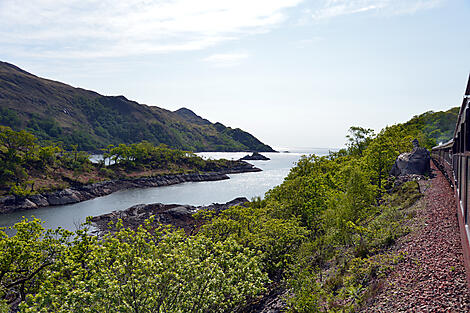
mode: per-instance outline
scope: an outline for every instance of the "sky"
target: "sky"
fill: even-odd
[[[210,121],[244,129],[264,142],[277,148],[302,147],[335,148],[343,146],[349,126],[360,126],[379,130],[387,125],[406,121],[413,116],[430,110],[439,111],[460,105],[470,70],[470,0],[197,0],[0,0],[0,60],[12,63],[34,74],[108,95],[123,95],[129,99],[171,110],[186,107]]]

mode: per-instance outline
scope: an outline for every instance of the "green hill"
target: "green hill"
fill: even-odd
[[[238,128],[234,129],[218,123],[213,124],[197,115],[189,109],[182,108],[174,112],[154,106],[147,106],[127,99],[123,96],[104,96],[92,91],[74,87],[58,82],[38,77],[6,62],[0,62],[0,125],[9,126],[16,130],[25,129],[33,133],[42,141],[61,141],[68,146],[76,143],[81,150],[94,151],[111,144],[132,143],[146,140],[154,144],[162,143],[175,148],[194,151],[274,151],[270,146],[266,145],[250,134]]]
[[[407,125],[415,125],[419,127],[427,137],[435,141],[435,145],[445,142],[453,138],[453,135],[457,119],[459,112],[459,107],[454,107],[454,108],[444,111],[435,112],[431,111],[426,112],[420,115],[415,116],[409,121],[404,124]]]

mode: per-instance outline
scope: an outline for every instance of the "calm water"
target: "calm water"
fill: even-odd
[[[238,197],[245,197],[249,199],[258,196],[263,197],[266,191],[281,183],[301,155],[314,153],[318,155],[324,155],[328,153],[328,149],[303,149],[303,151],[293,150],[289,153],[262,153],[272,159],[268,161],[249,161],[256,166],[262,168],[262,172],[236,174],[229,175],[229,180],[210,182],[191,182],[170,186],[122,190],[106,196],[74,204],[41,208],[35,210],[23,211],[0,215],[0,227],[10,226],[24,218],[34,216],[43,220],[45,228],[53,228],[60,227],[74,231],[77,226],[84,222],[87,216],[94,216],[125,209],[136,204],[161,202],[167,204],[174,203],[196,205],[206,205],[214,203],[223,203]],[[222,158],[229,159],[239,159],[247,153],[199,153],[201,157],[216,159]]]

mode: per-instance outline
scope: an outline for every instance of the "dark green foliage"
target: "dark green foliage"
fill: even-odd
[[[100,146],[111,144],[128,143],[132,143],[144,140],[147,140],[155,144],[164,143],[168,144],[173,142],[178,146],[178,141],[170,135],[165,127],[159,121],[149,124],[142,121],[138,121],[132,116],[132,112],[121,103],[125,100],[116,97],[108,98],[104,97],[93,100],[79,97],[74,100],[74,104],[82,110],[95,133],[99,138],[102,143]]]
[[[75,145],[78,146],[79,150],[88,151],[92,151],[96,150],[99,145],[92,136],[88,133],[82,130],[77,130],[72,132],[58,138],[64,144],[67,149],[71,149],[71,147]],[[56,138],[51,138],[52,140]]]
[[[41,139],[47,140],[54,139],[58,137],[62,134],[62,130],[56,121],[50,118],[44,118],[44,119],[40,117],[36,114],[31,114],[30,119],[26,126],[28,130],[35,133],[35,135]]]
[[[225,134],[229,136],[236,141],[239,142],[250,149],[250,150],[259,152],[260,151],[265,151],[266,149],[266,145],[265,145],[260,141],[252,135],[238,128],[234,129],[228,127],[221,131]]]
[[[414,117],[408,122],[404,125],[414,126],[420,128],[423,132],[427,138],[429,138],[430,142],[428,146],[434,146],[448,141],[453,138],[453,135],[459,112],[459,107],[455,107],[447,111],[442,111],[436,112],[430,111]]]
[[[1,108],[0,106],[0,124],[2,125],[11,127],[16,129],[17,128],[21,125],[21,122],[19,117],[17,113],[14,111],[7,108]]]
[[[131,145],[121,144],[115,147],[111,145],[105,150],[104,158],[112,160],[115,164],[120,165],[128,169],[139,168],[165,169],[171,166],[185,167],[189,169],[197,168],[200,169],[204,169],[207,162],[193,153],[169,148],[169,147],[163,144],[155,146],[146,141],[139,142],[141,143]]]

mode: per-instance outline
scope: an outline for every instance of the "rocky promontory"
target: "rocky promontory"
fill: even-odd
[[[141,188],[167,186],[187,182],[192,182],[213,181],[229,179],[228,174],[251,172],[258,172],[262,170],[250,164],[243,162],[237,166],[215,172],[163,175],[147,177],[119,179],[77,186],[53,192],[36,194],[25,197],[16,196],[12,195],[0,197],[0,213],[7,213],[19,210],[37,209],[41,207],[71,204],[92,199],[98,197],[107,195],[120,190],[134,188]]]
[[[241,197],[223,204],[216,203],[206,206],[197,206],[174,204],[164,204],[160,203],[148,204],[139,204],[122,211],[116,211],[91,218],[92,225],[96,227],[101,233],[112,232],[116,231],[115,225],[120,219],[124,228],[136,229],[151,217],[153,217],[152,226],[156,227],[161,224],[166,225],[172,225],[176,227],[184,229],[187,234],[193,234],[201,226],[203,222],[195,219],[193,215],[197,212],[203,210],[211,211],[217,214],[224,210],[233,206],[242,205],[250,201],[248,199]]]

